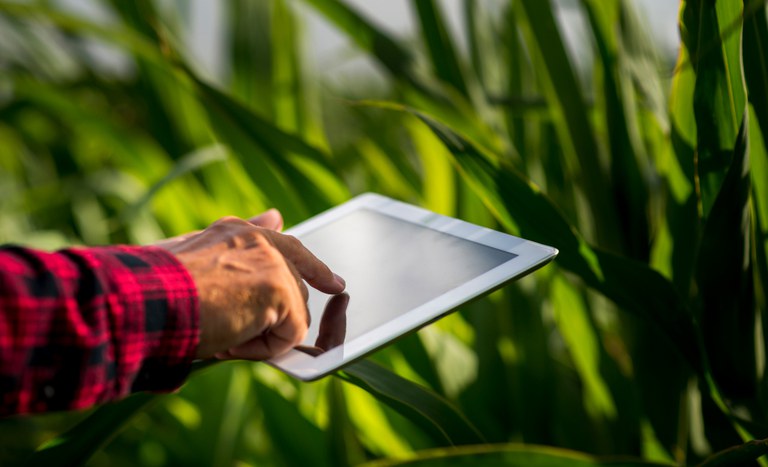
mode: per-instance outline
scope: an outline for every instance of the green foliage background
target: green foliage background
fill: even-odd
[[[230,67],[226,78],[215,81],[197,69],[181,36],[189,5],[183,2],[99,2],[98,15],[82,16],[44,1],[0,2],[0,240],[50,249],[71,244],[144,243],[203,227],[226,213],[247,217],[275,205],[291,225],[363,191],[375,191],[560,248],[557,262],[319,383],[300,383],[263,364],[242,362],[199,368],[178,395],[140,395],[91,411],[0,420],[0,464],[61,465],[342,465],[372,462],[376,465],[599,465],[767,463],[758,457],[767,452],[766,295],[768,276],[768,159],[763,136],[768,130],[767,8],[763,0],[691,0],[680,2],[681,49],[672,72],[662,62],[629,0],[582,0],[574,4],[585,16],[595,59],[590,73],[576,73],[549,0],[463,1],[466,45],[450,33],[440,0],[413,0],[409,5],[420,36],[405,44],[342,2],[330,0],[229,1],[224,49]],[[386,88],[321,86],[306,69],[298,8],[312,8],[344,35],[385,75]],[[128,68],[115,74],[93,58],[94,43],[111,47],[127,59]]]

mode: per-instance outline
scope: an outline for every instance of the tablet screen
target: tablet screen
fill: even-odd
[[[316,344],[326,350],[345,341],[353,339],[431,300],[517,256],[511,253],[467,240],[368,209],[360,209],[323,226],[299,236],[304,245],[346,281],[349,300],[346,309],[334,309],[335,316],[325,316],[324,333],[328,332],[329,325],[334,327],[335,343],[319,345],[318,336],[329,296],[311,288],[308,304],[313,320],[303,345],[312,346]],[[401,246],[409,244],[407,255]]]

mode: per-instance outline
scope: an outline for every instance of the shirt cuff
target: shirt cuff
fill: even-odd
[[[158,247],[112,246],[70,250],[100,264],[99,271],[107,271],[105,279],[107,283],[110,322],[116,367],[113,394],[117,399],[138,391],[166,392],[175,390],[182,385],[188,375],[199,344],[199,302],[195,283],[189,272],[172,253]]]

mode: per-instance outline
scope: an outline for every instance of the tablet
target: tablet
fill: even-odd
[[[312,218],[286,231],[300,239],[304,245],[347,282],[345,294],[330,296],[309,287],[308,307],[312,320],[307,336],[300,346],[267,362],[298,379],[309,381],[324,376],[447,314],[472,299],[489,292],[544,265],[557,255],[557,249],[441,215],[376,194],[364,194]]]

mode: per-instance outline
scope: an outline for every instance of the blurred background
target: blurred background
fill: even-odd
[[[768,118],[766,69],[759,67],[766,38],[765,1],[676,2],[665,0],[407,0],[55,1],[0,1],[0,242],[52,249],[74,244],[145,243],[204,227],[223,215],[250,216],[273,206],[281,210],[289,226],[362,192],[373,191],[560,248],[557,262],[372,355],[373,373],[351,371],[313,383],[300,383],[262,363],[230,362],[197,371],[177,394],[155,397],[146,408],[119,411],[108,431],[86,418],[101,411],[0,419],[0,465],[20,464],[45,442],[74,427],[82,438],[115,431],[91,457],[65,457],[84,447],[73,447],[55,461],[100,465],[392,465],[409,461],[432,465],[464,461],[505,465],[596,465],[608,456],[623,456],[627,464],[689,465],[708,459],[754,461],[764,452],[742,444],[767,436],[764,322],[768,162],[762,137]]]

